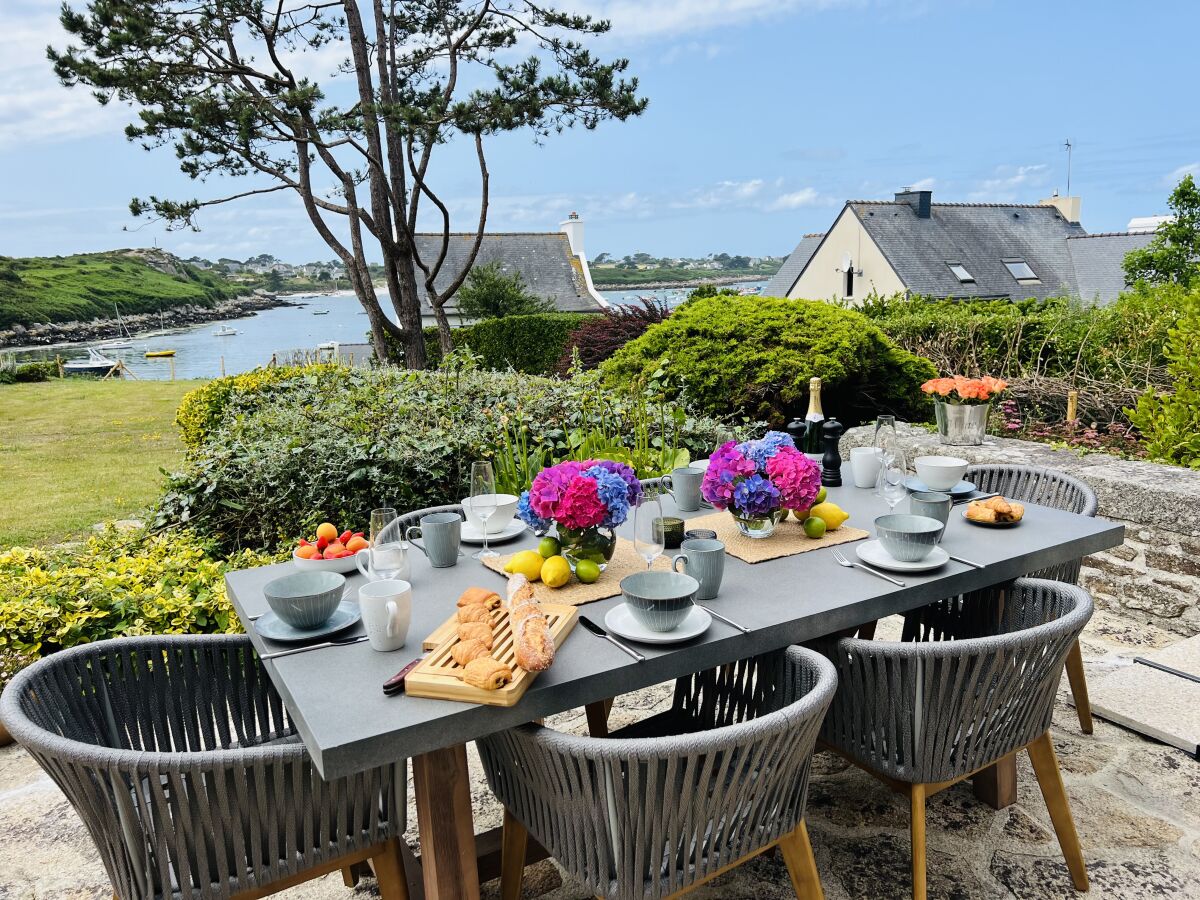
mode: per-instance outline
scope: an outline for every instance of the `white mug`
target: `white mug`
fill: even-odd
[[[356,553],[355,560],[358,570],[369,580],[397,580],[410,581],[410,566],[407,554],[406,545],[402,542],[397,541],[361,549]]]
[[[396,650],[404,646],[411,621],[412,607],[412,588],[408,581],[390,579],[369,582],[359,587],[358,600],[364,626],[367,632],[369,644],[374,650],[385,652]]]
[[[855,486],[859,488],[874,488],[881,465],[881,451],[873,447],[856,447],[851,449],[851,467]]]

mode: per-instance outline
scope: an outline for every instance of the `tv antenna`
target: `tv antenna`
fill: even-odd
[[[1068,155],[1067,183],[1066,190],[1066,195],[1071,197],[1070,185],[1072,156],[1073,146],[1072,141],[1068,138],[1064,143],[1064,148]]]

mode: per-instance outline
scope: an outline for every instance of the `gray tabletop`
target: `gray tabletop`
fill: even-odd
[[[716,620],[704,635],[685,644],[638,647],[648,659],[640,664],[577,625],[558,651],[553,668],[541,674],[516,706],[504,708],[382,694],[380,685],[421,652],[421,641],[452,614],[461,591],[472,585],[502,587],[503,580],[467,555],[452,569],[432,569],[420,552],[410,552],[414,598],[412,623],[406,648],[388,653],[374,652],[366,642],[322,649],[269,661],[265,664],[321,774],[333,778],[466,741],[538,718],[915,608],[933,600],[1007,581],[1022,574],[1116,546],[1123,541],[1123,525],[1027,504],[1024,521],[1015,529],[987,529],[965,522],[955,506],[942,545],[951,554],[985,564],[983,571],[953,561],[933,573],[898,575],[907,584],[902,589],[864,572],[838,566],[828,548],[750,565],[729,557],[719,597],[707,604],[753,630],[746,635]],[[230,596],[259,653],[284,648],[261,638],[245,618],[267,610],[262,585],[294,568],[286,563],[231,573],[226,577]],[[830,498],[851,513],[850,523],[871,532],[873,519],[889,510],[871,491],[847,486],[830,490]],[[601,625],[608,610],[622,601],[617,597],[584,605],[579,611]],[[506,552],[536,546],[536,539],[529,533],[501,548]],[[678,513],[667,496],[663,511],[687,519],[712,512]],[[364,579],[350,577],[351,599]],[[854,543],[840,548],[853,558]]]

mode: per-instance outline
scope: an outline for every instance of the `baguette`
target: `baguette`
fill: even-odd
[[[531,585],[524,575],[517,573],[509,576],[507,595],[507,609],[513,635],[514,656],[519,667],[530,672],[542,671],[552,666],[555,650],[553,639],[549,632],[549,624]]]

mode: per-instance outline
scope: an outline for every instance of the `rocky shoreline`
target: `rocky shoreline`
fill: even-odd
[[[679,288],[693,288],[708,284],[719,286],[728,286],[769,280],[769,276],[750,277],[744,276],[724,276],[708,277],[679,281],[648,282],[642,283],[609,283],[594,281],[594,287],[600,291],[616,291],[657,290]]]
[[[193,304],[164,309],[161,318],[158,312],[123,316],[122,320],[127,329],[135,335],[146,332],[177,328],[219,320],[249,317],[260,311],[277,307],[297,305],[280,295],[250,294],[223,301],[209,307]],[[61,344],[115,340],[123,337],[119,330],[118,320],[114,319],[97,319],[87,322],[39,323],[28,327],[19,325],[7,330],[0,330],[0,349],[12,350]]]

